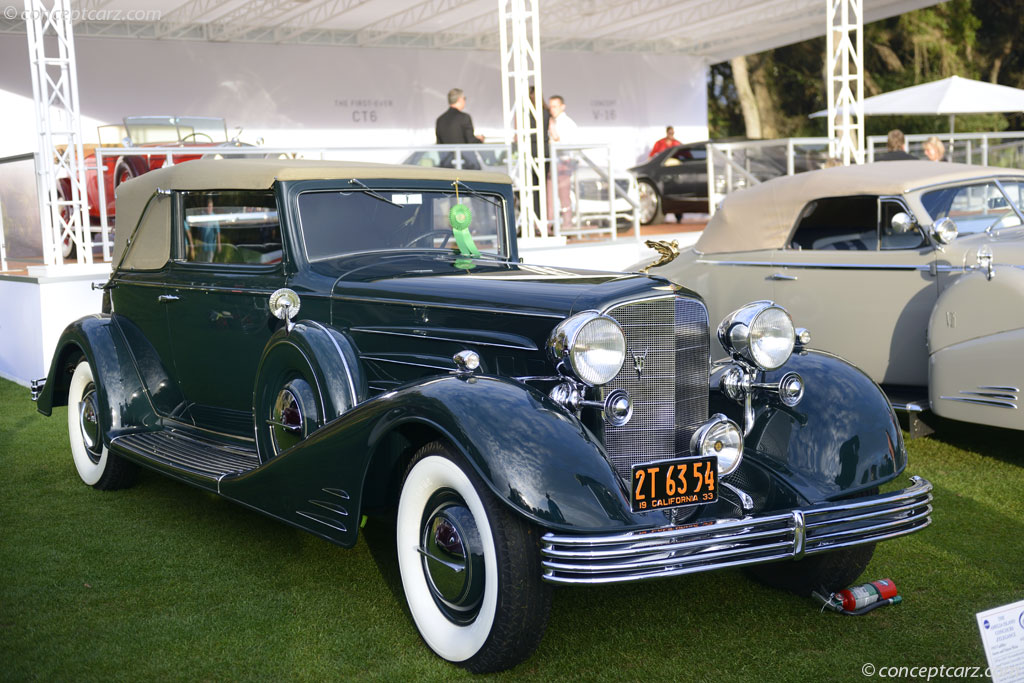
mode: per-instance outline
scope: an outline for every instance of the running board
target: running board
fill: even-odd
[[[223,477],[239,474],[256,468],[260,464],[255,449],[231,445],[199,437],[176,430],[164,430],[130,434],[117,437],[111,441],[111,449],[138,463],[217,492],[219,482]]]

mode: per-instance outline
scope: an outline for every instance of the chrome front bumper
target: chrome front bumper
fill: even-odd
[[[594,584],[638,581],[802,557],[841,548],[880,541],[915,532],[931,524],[931,482],[915,476],[910,487],[899,491],[869,497],[822,503],[782,513],[719,521],[703,525],[664,528],[602,536],[570,535],[548,533],[542,539],[543,579],[551,583],[568,584]]]

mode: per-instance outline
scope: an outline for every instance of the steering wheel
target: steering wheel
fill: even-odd
[[[181,141],[184,142],[190,138],[194,138],[199,135],[205,136],[210,143],[214,141],[211,136],[204,132],[199,131],[195,131],[182,137]]]
[[[448,229],[435,229],[420,235],[403,245],[403,248],[408,248],[412,247],[418,243],[430,239],[443,236],[444,240],[438,248],[445,248],[449,241],[453,236],[452,230]]]

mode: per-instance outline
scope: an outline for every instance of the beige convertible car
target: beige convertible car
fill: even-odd
[[[717,320],[754,298],[774,300],[810,331],[814,347],[836,353],[857,365],[886,389],[895,407],[917,412],[928,408],[941,417],[1024,430],[1024,411],[1018,409],[1024,368],[1024,171],[927,161],[900,161],[820,170],[772,180],[728,197],[697,243],[670,262],[650,269],[699,292],[706,300],[711,320]]]

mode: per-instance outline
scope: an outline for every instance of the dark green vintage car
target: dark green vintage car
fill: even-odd
[[[711,363],[708,311],[700,297],[662,278],[528,266],[518,260],[510,178],[483,172],[321,162],[199,160],[151,172],[118,188],[118,232],[104,312],[70,324],[60,340],[47,378],[33,386],[40,413],[67,403],[72,458],[84,483],[106,490],[129,486],[139,465],[210,491],[343,546],[353,546],[364,514],[394,515],[402,584],[413,619],[427,644],[440,656],[476,672],[506,669],[530,655],[544,634],[552,585],[623,582],[743,566],[758,580],[800,591],[831,591],[858,578],[878,541],[917,531],[930,523],[931,484],[915,476],[903,491],[877,492],[907,467],[901,432],[885,397],[865,374],[834,356],[807,349],[808,335],[771,301],[754,302],[726,317],[716,333],[732,357]]]

